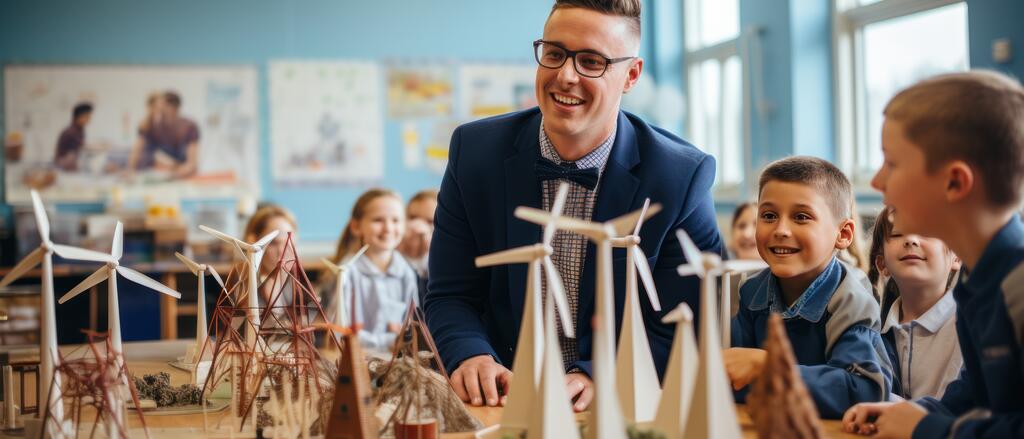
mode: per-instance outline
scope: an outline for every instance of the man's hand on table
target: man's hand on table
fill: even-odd
[[[927,414],[923,407],[910,401],[897,402],[862,403],[855,405],[846,411],[842,420],[844,432],[863,435],[869,435],[879,438],[910,438],[917,425]]]
[[[573,403],[573,408],[575,412],[581,412],[587,409],[589,405],[592,401],[594,396],[594,385],[591,379],[585,374],[580,372],[566,374],[566,389],[570,399]]]
[[[511,371],[499,364],[489,355],[484,354],[468,358],[461,363],[451,376],[452,385],[456,393],[463,401],[475,406],[485,405],[492,406],[504,405],[508,392],[512,376]],[[498,390],[499,386],[502,390],[500,396]]]

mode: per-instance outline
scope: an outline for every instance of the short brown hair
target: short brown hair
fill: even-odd
[[[165,92],[163,96],[166,103],[171,106],[175,108],[180,108],[181,104],[181,97],[177,92],[169,90]]]
[[[940,165],[951,160],[963,160],[976,171],[990,202],[1001,207],[1015,206],[1021,199],[1021,187],[1024,182],[1024,89],[1017,80],[993,71],[976,70],[967,72],[939,75],[921,81],[898,93],[889,101],[883,113],[886,118],[900,123],[907,139],[922,149],[925,156],[927,172],[932,172]]]
[[[551,13],[553,14],[556,10],[568,8],[580,8],[594,11],[609,15],[624,17],[629,20],[630,27],[639,41],[641,34],[641,0],[555,0]]]
[[[851,184],[845,175],[835,166],[829,162],[819,158],[807,156],[795,156],[778,160],[769,164],[761,174],[759,182],[759,196],[767,183],[774,181],[803,184],[813,187],[827,202],[836,220],[840,221],[851,218],[852,194]]]

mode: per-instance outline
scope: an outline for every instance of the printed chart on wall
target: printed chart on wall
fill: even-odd
[[[139,198],[155,190],[170,190],[184,198],[232,197],[241,193],[258,193],[258,124],[255,68],[244,66],[34,65],[12,65],[4,67],[5,107],[5,171],[7,198],[11,202],[28,201],[30,188],[40,189],[48,200],[86,202],[108,199],[115,187],[125,198]]]
[[[376,63],[355,61],[276,61],[269,64],[272,171],[275,184],[286,185],[311,185],[354,184],[379,181],[384,177],[383,112],[379,69]]]
[[[471,119],[477,119],[529,108],[537,105],[534,90],[536,67],[528,64],[464,64],[460,66],[459,75],[460,105],[460,116]]]

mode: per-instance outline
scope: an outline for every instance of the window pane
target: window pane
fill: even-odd
[[[724,183],[742,183],[743,156],[742,151],[742,127],[743,123],[742,106],[742,80],[741,63],[738,56],[732,56],[725,63],[723,90],[724,96],[723,102],[724,106],[722,113],[722,152],[720,157],[716,157],[719,167],[720,181]]]
[[[901,89],[925,77],[944,72],[967,70],[968,66],[966,4],[959,3],[924,12],[871,24],[863,28],[863,62],[860,70],[864,76],[864,118],[866,125],[860,132],[866,135],[866,141],[862,141],[857,155],[858,171],[868,173],[877,169],[882,162],[880,144],[883,107],[893,95]]]
[[[739,35],[739,17],[738,0],[687,0],[685,7],[686,23],[685,22],[686,47],[691,50],[709,46],[735,38]]]

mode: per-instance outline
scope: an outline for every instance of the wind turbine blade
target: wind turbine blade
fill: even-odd
[[[609,220],[607,223],[611,224],[617,236],[624,235],[633,229],[639,220],[640,221],[649,218],[662,210],[660,203],[654,203],[645,211],[638,209],[634,211]]]
[[[340,271],[340,267],[328,258],[324,257],[321,260],[325,266],[332,274],[337,275]]]
[[[699,270],[690,265],[686,264],[681,264],[683,265],[678,266],[677,271],[680,277],[696,276],[703,277],[703,270]]]
[[[634,258],[635,264],[653,309],[656,311],[661,311],[661,306],[651,270],[645,254],[639,246],[635,246],[630,249],[634,254]]]
[[[569,184],[565,182],[560,182],[557,193],[551,209],[551,214],[554,216],[561,216],[567,197],[569,189]]]
[[[13,267],[9,273],[0,280],[0,288],[3,288],[19,278],[28,271],[36,266],[42,261],[45,254],[43,247],[38,247]]]
[[[116,271],[127,279],[139,284],[175,298],[180,299],[182,294],[145,275],[133,269],[123,266],[117,266]]]
[[[111,250],[111,255],[115,261],[119,261],[123,254],[123,225],[121,221],[117,221],[114,234]]]
[[[235,251],[235,254],[242,260],[248,262],[248,258],[245,252],[240,245],[245,243],[240,243],[239,241],[235,241],[230,243],[232,247]]]
[[[204,225],[199,225],[199,229],[206,232],[223,241],[228,243],[232,243],[237,245],[242,244],[247,247],[251,245],[242,241],[225,233],[216,230],[211,228]]]
[[[199,275],[201,269],[200,265],[178,252],[175,252],[175,256],[195,275]]]
[[[644,220],[646,214],[650,206],[650,198],[646,198],[642,209],[640,217],[636,223],[635,227],[633,231],[632,235],[638,236]]]
[[[45,208],[37,191],[33,189],[31,193],[34,214],[36,219],[38,229],[42,242],[49,242],[50,230],[48,219]]]
[[[693,318],[693,313],[690,307],[685,303],[680,303],[676,308],[671,311],[662,318],[662,323],[685,322],[692,322]]]
[[[100,262],[105,263],[116,262],[110,254],[107,254],[90,250],[65,245],[55,244],[51,247],[55,253],[63,258],[74,260]]]
[[[559,185],[557,194],[551,208],[551,217],[554,218],[560,217],[566,201],[569,188],[568,184],[562,181]],[[549,246],[556,232],[557,227],[553,222],[549,222],[544,227],[544,232],[543,243]]]
[[[559,228],[587,235],[602,236],[606,234],[603,225],[569,217],[554,217],[548,212],[538,209],[522,206],[515,209],[515,217],[543,226],[546,225],[551,221]]]
[[[280,234],[280,230],[274,230],[264,236],[251,246],[262,249],[270,242],[276,238]]]
[[[365,245],[359,249],[355,254],[346,261],[344,265],[348,265],[354,262],[359,258],[367,251],[369,247],[368,245]]]
[[[680,228],[676,231],[677,237],[682,249],[683,254],[687,261],[687,265],[693,267],[694,273],[703,276],[704,269],[703,260],[700,249],[697,247],[689,236],[684,230]]]
[[[95,272],[59,299],[58,303],[63,304],[67,301],[108,278],[109,269],[106,265]]]
[[[723,262],[723,269],[727,271],[736,272],[750,272],[763,270],[769,266],[762,261],[756,260],[730,260]]]
[[[554,298],[558,314],[561,321],[564,334],[570,338],[575,338],[575,334],[571,315],[563,282],[554,264],[549,256],[543,257],[543,267],[547,280],[547,284],[549,295],[549,299]]]
[[[222,289],[224,287],[224,283],[222,279],[216,270],[212,265],[207,265],[207,269],[209,273],[215,280]]]
[[[538,245],[530,245],[501,251],[482,256],[475,258],[476,267],[484,267],[507,264],[520,263],[526,263],[536,258],[538,254]]]

